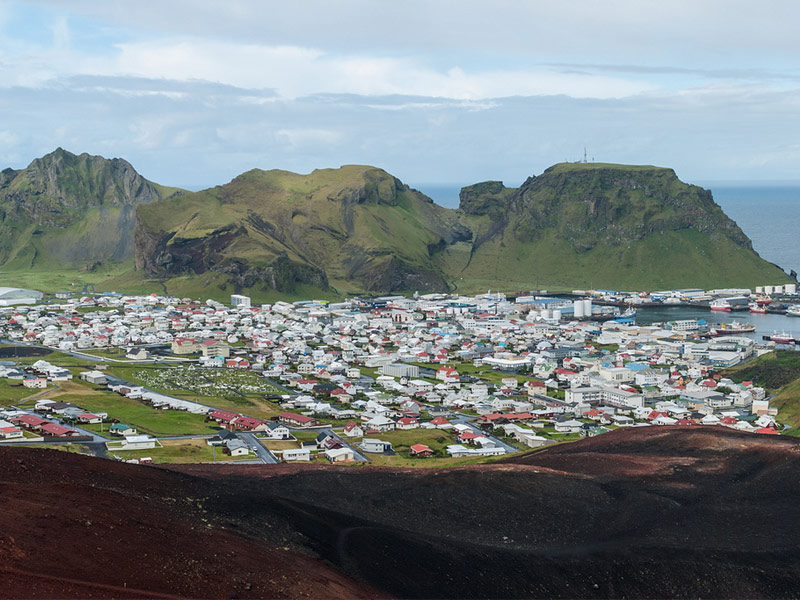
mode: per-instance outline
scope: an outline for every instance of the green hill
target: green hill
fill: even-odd
[[[266,301],[280,297],[337,297],[345,294],[456,290],[469,293],[492,288],[512,291],[539,288],[610,287],[624,289],[743,286],[790,281],[780,269],[760,258],[740,228],[726,216],[707,190],[681,182],[670,168],[604,164],[557,164],[515,189],[492,180],[463,188],[459,210],[446,209],[379,168],[353,165],[301,174],[253,169],[224,185],[194,193],[160,186],[141,177],[126,160],[73,154],[59,148],[22,169],[0,171],[0,284],[52,290],[82,281],[121,291],[164,291],[178,295],[220,297],[239,290]]]
[[[299,284],[322,290],[332,287],[342,292],[447,289],[446,274],[434,263],[435,253],[461,239],[469,239],[470,232],[458,224],[455,212],[443,208],[382,170],[365,166],[348,165],[337,169],[316,170],[307,175],[278,171],[252,170],[219,187],[139,207],[136,236],[136,268],[147,275],[165,278],[199,274],[214,280],[218,274],[225,274],[234,289],[273,290],[292,293]]]
[[[110,159],[86,154],[76,155],[58,147],[54,152],[34,160],[27,168],[19,170],[7,169],[0,172],[0,267],[4,272],[40,270],[94,269],[111,264],[131,263],[134,254],[133,237],[136,206],[161,200],[177,191],[151,182],[140,176],[127,161],[118,158]]]
[[[531,177],[518,189],[505,188],[500,182],[485,182],[461,190],[460,222],[474,233],[472,243],[454,245],[441,254],[442,266],[462,290],[492,287],[511,289],[541,288],[606,287],[625,289],[652,289],[686,287],[754,286],[766,281],[787,282],[789,276],[757,255],[745,233],[715,204],[710,191],[681,182],[671,169],[646,166],[564,163],[551,167],[538,177]]]

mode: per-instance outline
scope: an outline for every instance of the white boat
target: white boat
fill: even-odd
[[[709,334],[713,336],[728,335],[751,333],[756,330],[756,326],[749,323],[742,323],[738,321],[734,321],[729,324],[725,323],[721,323],[717,324],[709,330]]]
[[[791,316],[800,317],[800,305],[790,305],[787,309],[786,315]]]
[[[784,330],[783,332],[779,334],[776,332],[769,336],[770,341],[774,342],[778,344],[794,344],[798,342],[791,334],[787,334]]]
[[[719,299],[712,302],[711,301],[710,308],[713,311],[718,311],[731,312],[731,304],[725,299]]]

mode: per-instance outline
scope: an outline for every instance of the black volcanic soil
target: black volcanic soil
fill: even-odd
[[[482,466],[429,470],[299,466],[184,466],[170,470],[134,466],[46,451],[0,449],[0,554],[15,596],[82,596],[171,594],[187,596],[335,597],[502,598],[702,597],[711,598],[793,597],[800,595],[800,461],[800,442],[789,438],[746,434],[722,428],[650,428],[627,429]],[[47,587],[51,581],[25,572],[57,577],[58,587]]]

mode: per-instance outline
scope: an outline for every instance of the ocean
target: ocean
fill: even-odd
[[[760,183],[748,184],[711,182],[697,184],[712,191],[715,200],[729,217],[735,221],[752,241],[754,248],[762,258],[776,264],[788,272],[792,269],[800,273],[800,239],[797,234],[800,223],[800,185],[784,185]],[[432,198],[437,204],[449,208],[458,208],[461,185],[453,184],[417,184],[411,186]]]

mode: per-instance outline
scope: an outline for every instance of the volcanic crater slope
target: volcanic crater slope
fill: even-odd
[[[430,470],[297,466],[185,465],[170,471],[25,449],[0,449],[2,549],[16,595],[27,595],[30,570],[48,576],[33,579],[37,586],[64,579],[142,591],[186,595],[296,596],[499,597],[796,597],[800,563],[800,509],[797,504],[800,445],[796,440],[702,427],[631,428],[485,465]],[[96,589],[83,582],[74,596]]]

